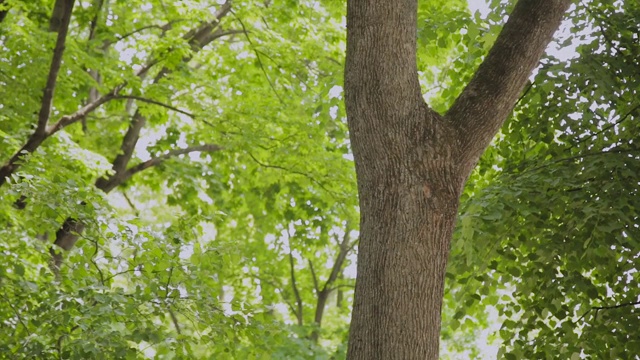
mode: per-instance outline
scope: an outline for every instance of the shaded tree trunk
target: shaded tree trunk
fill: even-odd
[[[489,54],[463,92],[444,116],[434,112],[423,100],[418,79],[416,61],[417,0],[382,1],[349,0],[347,7],[347,56],[345,74],[345,94],[350,133],[358,181],[361,217],[356,289],[347,359],[438,359],[445,270],[460,197],[465,181],[481,155],[511,111],[531,72],[537,64],[569,4],[569,0],[520,0]]]

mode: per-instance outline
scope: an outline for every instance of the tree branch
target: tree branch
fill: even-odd
[[[152,29],[157,29],[163,31],[163,33],[171,29],[172,25],[183,20],[172,20],[163,25],[152,24],[135,29],[130,32],[124,34],[116,37],[116,40],[108,41],[104,44],[107,46],[123,40],[129,37],[139,33],[145,30]]]
[[[193,118],[195,118],[195,115],[183,110],[181,110],[177,108],[159,101],[138,96],[126,95],[119,95],[115,98],[122,99],[131,99],[156,105],[166,108]]]
[[[314,269],[313,262],[309,259],[307,259],[310,269],[314,286],[314,288],[317,294],[320,292],[319,286],[318,283],[318,279]]]
[[[542,165],[527,169],[526,169],[514,175],[521,176],[524,174],[546,168],[554,164],[564,162],[568,162],[589,157],[604,155],[617,154],[631,154],[640,151],[640,149],[627,149],[619,147],[615,147],[610,149],[596,152],[583,153],[573,156],[554,160]]]
[[[350,224],[347,222],[345,229],[345,233],[342,239],[339,243],[339,249],[338,254],[334,263],[329,277],[320,291],[317,291],[317,300],[314,321],[317,325],[317,327],[311,334],[311,340],[317,343],[319,336],[319,331],[324,313],[326,303],[330,294],[335,288],[332,286],[342,271],[343,265],[347,255],[353,248],[352,244],[349,244],[350,232]]]
[[[238,21],[242,28],[242,32],[244,33],[247,40],[251,48],[257,57],[257,61],[270,86],[280,103],[282,104],[284,103],[282,99],[277,91],[266,70],[261,59],[260,54],[254,47],[254,45],[244,24],[240,18],[236,16],[236,14],[232,12],[233,15],[237,21]]]
[[[65,47],[66,38],[74,3],[74,0],[57,0],[56,5],[61,12],[60,25],[59,30],[45,87],[43,91],[43,96],[37,122],[36,129],[23,146],[11,157],[7,163],[0,168],[0,187],[4,184],[9,176],[19,167],[18,161],[28,154],[36,150],[40,145],[48,136],[47,131],[47,127],[53,102],[53,97]]]
[[[90,41],[94,39],[95,38],[96,30],[101,11],[104,3],[104,0],[95,0],[96,8],[94,15],[90,23],[89,33],[89,37],[88,40]]]
[[[214,144],[204,144],[206,145],[195,146],[182,149],[177,149],[169,151],[166,154],[156,157],[150,159],[132,167],[123,172],[116,173],[102,183],[96,183],[97,187],[107,193],[108,193],[116,187],[124,183],[134,175],[142,171],[151,167],[156,166],[170,158],[194,152],[214,152],[223,149],[219,146]]]
[[[89,114],[108,101],[118,98],[118,92],[127,84],[121,84],[110,92],[87,104],[74,113],[72,114],[63,116],[53,125],[46,129],[46,137],[50,136],[62,129],[83,119]]]
[[[581,321],[583,319],[591,312],[595,310],[595,317],[597,317],[599,311],[602,310],[607,310],[620,308],[624,307],[640,305],[640,301],[635,301],[637,302],[630,302],[609,306],[592,307],[583,314],[576,322],[577,323]]]
[[[171,318],[174,326],[178,335],[180,335],[182,334],[178,319],[177,318],[173,311],[169,306],[168,308],[167,308]]]
[[[325,284],[322,291],[328,291],[333,283],[335,282],[341,270],[347,255],[353,247],[349,242],[350,238],[350,226],[348,222],[345,228],[345,233],[342,240],[339,245],[339,252],[337,257],[332,268],[330,275]]]
[[[609,125],[605,126],[600,130],[589,135],[581,139],[578,139],[576,145],[584,142],[597,136],[613,128],[621,123],[631,116],[635,114],[640,108],[640,103],[632,108],[626,113],[622,116],[616,121],[609,124]],[[570,145],[569,149],[573,148],[575,145]]]
[[[69,3],[73,7],[73,0],[56,0],[54,4],[54,8],[53,9],[52,14],[49,20],[49,31],[54,32],[58,32],[60,29],[64,30],[65,25],[64,25],[66,13],[69,9],[68,8]]]
[[[151,167],[157,165],[170,158],[194,152],[213,152],[217,151],[222,150],[222,147],[214,144],[207,144],[205,145],[195,146],[182,149],[171,150],[166,154],[151,159],[132,167],[127,170],[128,177],[132,176],[139,172]]]
[[[146,161],[131,168],[123,172],[115,173],[107,179],[99,179],[96,183],[96,187],[106,193],[108,193],[112,190],[126,181],[137,173],[153,166],[155,166],[172,157],[198,151],[217,151],[223,149],[217,145],[207,144],[206,145],[196,146],[183,149],[178,149],[170,151],[166,154]],[[68,217],[56,233],[54,244],[63,249],[68,251],[74,246],[78,239],[80,234],[84,231],[86,225],[76,219]],[[58,268],[62,259],[60,255],[54,260]]]
[[[277,169],[288,172],[294,174],[303,176],[307,178],[311,181],[315,183],[322,188],[322,189],[335,196],[335,192],[329,190],[326,186],[309,174],[295,170],[278,165],[269,164],[261,162],[256,158],[249,152],[247,152],[250,158],[258,165],[266,168],[270,168]]]
[[[290,275],[292,288],[296,300],[297,308],[295,312],[296,317],[299,325],[303,325],[303,306],[301,297],[298,289],[295,275],[294,260],[291,248],[290,248],[288,256],[289,257],[290,271]]]
[[[113,161],[113,168],[114,174],[106,178],[101,178],[96,181],[96,187],[107,193],[123,183],[140,171],[156,165],[171,157],[198,151],[216,151],[222,149],[216,145],[205,145],[182,149],[173,150],[164,155],[149,160],[126,170],[138,140],[140,132],[146,123],[146,119],[137,109],[121,144],[121,151]],[[70,217],[66,219],[62,227],[58,230],[54,244],[66,250],[70,250],[75,244],[84,228],[84,224]],[[225,16],[230,10],[230,3],[226,2],[217,12],[214,20],[203,25],[187,33],[183,38],[189,41],[192,46],[199,45],[194,48],[194,52],[199,51],[205,44],[197,42],[198,36],[204,36],[217,27],[221,18]],[[121,96],[124,98],[142,101],[165,107],[192,117],[191,114],[157,101],[135,96]],[[144,76],[151,67],[159,62],[159,60],[153,60],[144,68],[138,72],[138,76]],[[156,76],[152,82],[156,83],[171,71],[164,67]],[[112,92],[112,98],[116,97],[117,91]],[[189,61],[190,57],[183,59],[184,63]]]
[[[41,136],[45,133],[51,110],[53,103],[53,97],[65,47],[66,39],[75,0],[56,0],[56,8],[61,7],[60,11],[62,11],[60,21],[60,25],[56,43],[47,80],[43,94],[40,111],[39,111],[37,127],[35,133]]]
[[[463,163],[475,163],[510,113],[532,71],[538,63],[554,33],[561,23],[563,16],[571,1],[567,0],[519,0],[492,48],[472,79],[448,111],[446,117],[454,126],[465,149],[461,153]]]
[[[122,141],[120,152],[113,161],[113,169],[116,174],[123,173],[131,158],[139,137],[140,132],[146,123],[146,119],[137,109],[131,123]],[[209,42],[199,42],[199,39],[206,38],[207,31],[211,32],[218,25],[220,21],[230,10],[230,3],[226,1],[216,13],[213,20],[191,30],[184,35],[183,39],[189,41],[193,52],[197,52]],[[167,107],[173,110],[184,114],[193,118],[193,115],[167,105],[140,97],[129,96],[128,98],[152,103],[161,106]],[[152,83],[157,83],[172,71],[164,66],[155,77]],[[154,60],[137,73],[142,77],[151,67],[159,62],[159,60]],[[97,183],[97,187],[105,186],[105,179],[99,179]],[[190,61],[191,57],[186,57],[182,59],[185,63]]]

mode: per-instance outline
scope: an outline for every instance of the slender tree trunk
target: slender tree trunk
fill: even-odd
[[[531,72],[538,62],[569,4],[569,0],[520,0],[491,51],[471,81],[446,115],[436,114],[423,100],[418,80],[416,62],[417,0],[380,1],[368,0],[349,0],[347,7],[347,57],[345,73],[345,94],[350,133],[358,181],[361,217],[356,289],[347,359],[438,359],[444,279],[452,234],[455,224],[459,198],[466,179],[481,155],[510,112]]]

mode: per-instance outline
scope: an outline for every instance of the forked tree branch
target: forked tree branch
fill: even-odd
[[[173,150],[164,155],[149,160],[128,169],[127,168],[140,135],[140,131],[146,125],[146,119],[137,109],[121,144],[120,152],[114,160],[112,168],[114,172],[111,176],[96,180],[96,187],[107,193],[123,183],[139,172],[150,167],[157,165],[171,157],[197,151],[216,151],[222,149],[216,145],[205,145],[182,149]],[[218,11],[212,21],[203,24],[187,33],[183,38],[188,41],[195,53],[210,42],[219,37],[209,36],[216,29],[222,18],[230,11],[230,2],[225,2]],[[72,218],[68,218],[56,234],[56,239],[54,244],[66,250],[70,250],[75,244],[84,228],[82,223]],[[123,98],[146,102],[165,107],[192,117],[194,115],[158,101],[136,96],[119,96]],[[157,64],[160,60],[152,60],[141,70],[137,72],[138,76],[143,77],[150,68]],[[164,66],[152,81],[156,83],[171,72]],[[192,57],[184,57],[183,62],[188,62]]]
[[[153,158],[134,166],[128,169],[126,173],[127,175],[127,179],[139,172],[151,167],[155,166],[161,163],[170,158],[195,152],[213,152],[217,151],[222,150],[222,147],[214,144],[207,144],[205,145],[195,146],[182,149],[171,150],[166,154]]]
[[[318,330],[321,324],[328,298],[332,291],[336,289],[333,285],[337,279],[343,268],[344,261],[356,242],[350,243],[350,224],[347,223],[343,237],[338,243],[339,247],[338,254],[333,264],[329,277],[323,286],[323,289],[317,290],[317,299],[314,320],[318,327],[312,332],[310,337],[312,341],[317,342],[319,337],[319,332]]]
[[[121,144],[120,152],[113,162],[113,170],[117,175],[124,172],[131,158],[139,137],[141,129],[146,125],[146,118],[142,115],[138,109],[135,113]],[[226,1],[216,13],[214,19],[199,26],[189,31],[183,37],[184,41],[188,41],[194,53],[199,51],[211,41],[216,38],[207,38],[208,32],[212,32],[219,24],[221,20],[230,10],[230,3]],[[153,103],[160,106],[167,107],[175,111],[180,112],[188,116],[193,117],[193,115],[156,101],[138,97],[129,96],[128,98]],[[172,72],[164,66],[153,79],[153,83],[157,83]],[[143,69],[138,72],[138,76],[144,76],[149,69],[160,61],[158,60],[152,60]],[[182,59],[185,64],[191,60],[190,55]],[[104,179],[99,179],[96,186],[100,187],[101,182],[108,181]]]
[[[81,120],[106,102],[119,98],[118,93],[126,84],[122,84],[114,89],[110,92],[101,96],[92,102],[88,103],[73,114],[63,116],[53,125],[46,129],[46,137],[50,136],[62,129]]]
[[[93,16],[90,22],[89,31],[89,35],[88,40],[90,41],[94,39],[96,34],[96,31],[101,12],[102,12],[102,8],[104,4],[104,0],[95,0],[94,5],[95,3],[95,8]]]
[[[116,173],[107,179],[96,183],[96,187],[107,193],[123,183],[129,179],[134,175],[144,170],[157,165],[172,157],[199,151],[204,152],[204,151],[211,152],[223,149],[217,145],[211,144],[204,144],[206,145],[195,146],[182,149],[178,149],[170,151],[166,154],[153,158],[135,166],[122,173]],[[72,218],[67,218],[56,234],[56,238],[54,244],[65,250],[70,250],[74,246],[78,239],[80,234],[84,231],[85,225],[76,219]],[[62,259],[61,255],[54,258],[55,266],[59,267]]]

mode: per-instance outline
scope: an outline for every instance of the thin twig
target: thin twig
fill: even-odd
[[[640,104],[639,104],[635,106],[625,114],[622,116],[616,121],[604,127],[600,130],[584,138],[580,139],[576,142],[576,145],[584,142],[593,138],[605,132],[618,125],[624,121],[628,118],[634,113],[638,110],[640,109]],[[574,147],[575,145],[571,145],[570,149]]]
[[[13,305],[12,303],[6,296],[2,295],[6,302],[12,310],[16,316],[16,317],[20,323],[22,325],[29,336],[32,336],[32,334],[20,315],[20,314],[17,310]]]
[[[313,262],[309,259],[307,259],[310,269],[314,286],[316,293],[319,293],[320,291],[318,284],[318,281],[313,264]]]
[[[176,316],[170,307],[168,307],[168,311],[169,313],[175,328],[178,335],[181,335],[181,331],[178,320]]]
[[[276,89],[273,83],[268,75],[261,59],[260,54],[255,48],[253,43],[245,26],[241,19],[235,14],[232,10],[231,13],[234,17],[240,24],[245,35],[245,36],[257,58],[258,64],[260,67],[274,93],[278,99],[281,104],[285,104]]]
[[[116,39],[112,41],[109,41],[105,44],[110,45],[119,42],[129,37],[148,29],[156,29],[161,30],[165,32],[170,29],[172,25],[176,23],[185,20],[181,19],[180,19],[170,21],[163,25],[159,25],[155,24],[145,26],[135,29],[130,32],[116,37]]]
[[[629,306],[633,306],[640,305],[640,301],[635,301],[637,302],[629,302],[616,305],[608,306],[606,306],[592,307],[583,314],[576,322],[577,323],[579,322],[587,316],[590,312],[595,310],[596,314],[597,317],[598,311],[603,310],[615,309]]]
[[[355,241],[351,244],[349,243],[350,237],[350,224],[347,222],[345,229],[345,233],[342,240],[339,244],[339,251],[335,261],[334,262],[330,275],[325,284],[322,291],[328,291],[337,278],[342,269],[345,260],[348,254],[353,247],[356,242]]]
[[[169,289],[171,281],[174,268],[172,265],[169,269],[169,273],[166,284],[165,285],[165,294],[164,299],[166,300],[168,297],[169,293]]]
[[[170,105],[155,100],[142,97],[138,96],[128,95],[119,95],[115,98],[122,99],[131,99],[152,104],[160,106],[188,116],[195,119],[195,115],[186,111],[182,110]]]
[[[297,305],[297,311],[295,311],[296,316],[298,321],[298,325],[303,325],[303,306],[302,301],[297,285],[295,274],[295,269],[294,265],[295,265],[291,247],[291,242],[289,241],[289,255],[288,253],[290,268],[290,274],[292,289],[293,290]],[[292,237],[289,235],[289,239]]]
[[[127,194],[127,193],[123,188],[121,191],[124,197],[128,204],[134,212],[135,215],[139,217],[139,212]]]
[[[218,145],[212,144],[207,144],[205,145],[195,146],[182,149],[178,149],[172,150],[165,154],[157,157],[152,158],[144,162],[139,164],[132,167],[127,170],[128,177],[129,177],[137,173],[150,167],[155,166],[164,161],[172,157],[187,154],[194,152],[213,152],[218,151],[224,149]]]
[[[542,169],[550,166],[557,163],[571,161],[584,158],[602,155],[619,154],[629,154],[634,153],[640,151],[640,149],[626,149],[614,148],[609,150],[597,152],[580,154],[573,156],[565,158],[555,160],[543,165],[538,166],[530,169],[525,170],[515,174],[514,175],[520,176],[524,174]]]
[[[306,173],[294,170],[284,167],[277,165],[275,165],[264,163],[258,160],[249,152],[247,152],[250,158],[259,165],[266,168],[270,168],[282,170],[294,174],[303,176],[315,183],[322,188],[322,189],[335,196],[337,196],[337,194],[327,188],[319,181],[310,175]]]

